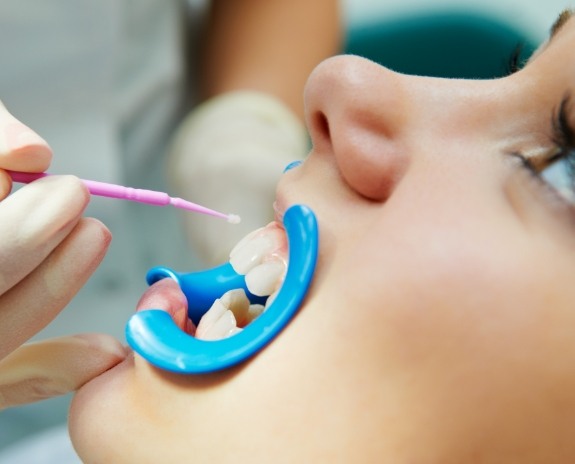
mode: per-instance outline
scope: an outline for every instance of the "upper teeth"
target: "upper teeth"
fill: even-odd
[[[245,275],[246,286],[251,293],[258,296],[271,296],[265,306],[267,308],[275,296],[283,281],[287,266],[287,240],[283,229],[278,223],[270,223],[269,225],[253,232],[241,240],[234,248],[230,254],[230,263],[236,272]],[[256,318],[265,308],[260,305],[250,305],[249,301],[243,290],[237,289],[228,292],[218,299],[204,315],[198,325],[195,335],[199,339],[212,340],[226,337],[238,332],[243,327]]]
[[[286,268],[285,262],[282,260],[272,258],[270,261],[264,262],[251,270],[249,272],[246,276],[246,284],[251,293],[258,296],[265,296],[270,295],[279,288],[284,276]]]
[[[230,263],[238,274],[246,274],[260,264],[267,258],[277,256],[285,260],[287,252],[285,233],[282,227],[273,221],[265,227],[257,230],[244,237],[234,248],[230,254]]]

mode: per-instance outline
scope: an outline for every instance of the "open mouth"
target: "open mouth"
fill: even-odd
[[[266,226],[253,232],[240,241],[230,253],[230,264],[235,272],[244,276],[248,293],[242,288],[229,290],[220,298],[216,299],[210,308],[201,318],[195,330],[191,335],[203,340],[217,340],[236,334],[267,310],[275,298],[284,280],[287,268],[288,255],[287,240],[284,228],[275,221]],[[250,298],[253,294],[260,299]]]
[[[161,310],[144,310],[133,315],[126,327],[127,341],[133,349],[154,365],[174,372],[197,373],[219,370],[237,363],[251,356],[272,340],[291,319],[304,299],[314,273],[318,250],[318,230],[315,215],[307,206],[296,205],[288,209],[283,217],[283,226],[275,222],[250,234],[239,242],[230,254],[230,262],[217,268],[199,273],[179,274],[167,268],[154,268],[147,274],[149,283],[168,277],[177,281],[186,296],[188,303],[188,314],[193,324],[184,321],[177,324],[171,315]]]

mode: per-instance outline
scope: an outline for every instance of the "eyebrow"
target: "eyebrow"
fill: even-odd
[[[567,21],[575,14],[574,10],[568,8],[562,11],[557,18],[553,24],[550,29],[550,34],[549,41],[555,37]]]
[[[559,32],[564,26],[575,14],[575,9],[570,8],[566,8],[560,13],[555,21],[552,25],[549,31],[549,35],[548,39],[537,48],[527,61],[527,63],[531,62],[535,58],[544,50],[549,47],[554,38],[558,35]]]

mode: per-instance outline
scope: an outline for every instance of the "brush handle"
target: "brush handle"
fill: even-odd
[[[48,176],[50,174],[44,173],[31,173],[12,171],[7,171],[8,175],[11,177],[14,182],[23,183],[27,184],[41,178]]]
[[[139,202],[152,205],[162,206],[171,205],[177,208],[200,213],[226,219],[231,223],[238,223],[240,218],[234,215],[225,214],[179,198],[172,198],[167,193],[156,191],[143,189],[139,189],[113,184],[90,180],[81,179],[92,195],[118,199],[122,199]],[[13,171],[7,171],[14,182],[23,183],[29,183],[51,175],[48,173],[29,173]]]
[[[161,206],[170,204],[171,197],[166,193],[149,190],[132,188],[114,184],[82,179],[82,181],[86,186],[91,194],[93,195],[111,198],[123,199]],[[10,171],[8,172],[14,182],[27,183],[49,176],[51,174],[45,173],[29,173]]]

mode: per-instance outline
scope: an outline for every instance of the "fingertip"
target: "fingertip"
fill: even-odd
[[[97,238],[103,242],[107,247],[111,242],[112,238],[112,234],[108,227],[101,221],[95,218],[91,217],[85,217],[80,220],[87,226],[91,228],[96,235],[97,233]]]
[[[25,191],[37,198],[34,202],[34,206],[38,206],[43,211],[50,211],[51,216],[56,212],[68,220],[76,220],[82,215],[90,200],[90,194],[86,186],[82,180],[73,175],[51,175],[40,178],[23,187],[20,191]]]
[[[112,239],[112,235],[109,229],[100,221],[94,218],[90,218],[82,217],[77,224],[73,233],[76,245],[74,246],[75,252],[82,252],[84,261],[91,273],[99,264],[107,252]]]
[[[112,364],[103,370],[105,370],[115,364],[126,358],[130,351],[127,347],[123,345],[120,341],[110,335],[99,333],[81,333],[74,336],[77,338],[88,344],[90,348],[95,350],[102,355],[101,359],[104,364],[103,368],[110,363]]]
[[[107,251],[112,241],[112,234],[105,224],[95,218],[87,217],[89,218],[83,217],[80,221],[79,226],[89,230],[87,231],[91,236],[90,242],[94,245],[98,245],[95,247],[100,250],[99,257],[99,261],[101,260]]]
[[[11,120],[3,125],[0,135],[0,154],[2,158],[2,163],[4,168],[16,171],[31,172],[44,172],[50,165],[53,155],[52,151],[48,143],[41,136],[13,117],[10,117]]]
[[[50,176],[47,176],[35,182],[54,182],[58,184],[58,188],[53,190],[52,194],[57,195],[66,200],[73,198],[78,199],[82,210],[86,207],[89,202],[91,197],[87,187],[81,179],[73,175],[54,175]]]
[[[26,238],[28,246],[43,246],[48,243],[55,245],[68,235],[76,226],[81,219],[89,200],[89,195],[84,184],[77,178],[73,176],[46,176],[25,186],[6,199],[6,207],[3,211],[3,220],[9,220],[18,226],[15,232],[20,235],[22,244]],[[88,231],[93,229],[88,227]],[[91,235],[95,238],[99,237]]]

